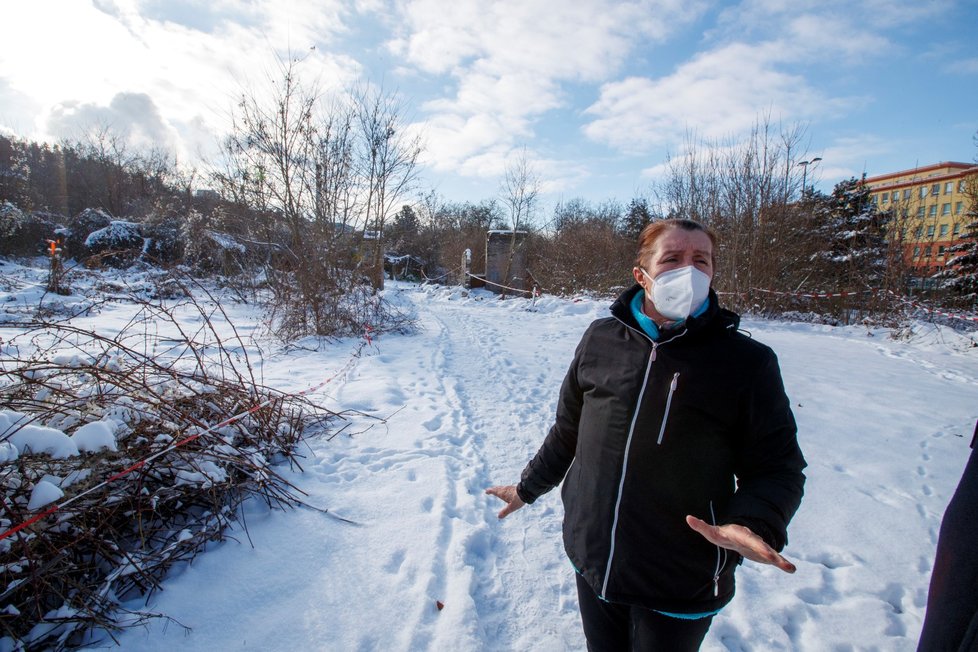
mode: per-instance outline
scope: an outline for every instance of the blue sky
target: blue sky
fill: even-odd
[[[543,184],[541,211],[559,199],[620,200],[647,194],[669,156],[681,153],[689,132],[704,140],[734,142],[764,115],[775,123],[806,128],[800,158],[822,157],[807,178],[826,192],[840,179],[888,172],[949,160],[972,162],[978,154],[974,136],[978,129],[978,3],[973,0],[745,0],[737,3],[694,0],[575,0],[137,0],[34,0],[6,3],[0,51],[0,130],[40,141],[74,137],[97,122],[126,133],[133,147],[163,143],[189,164],[212,159],[237,93],[262,83],[279,52],[307,53],[300,72],[329,90],[368,80],[402,96],[406,116],[425,136],[422,183],[450,200],[480,200],[499,196],[503,170],[523,151]]]

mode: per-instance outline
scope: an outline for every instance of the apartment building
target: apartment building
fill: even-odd
[[[948,259],[947,249],[960,239],[967,224],[966,216],[973,193],[978,191],[978,165],[958,162],[942,162],[932,165],[865,178],[864,182],[870,188],[872,198],[880,211],[891,211],[896,217],[903,233],[904,253],[907,262],[919,276],[927,276],[944,269]]]

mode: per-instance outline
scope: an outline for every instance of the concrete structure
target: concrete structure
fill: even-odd
[[[487,289],[500,294],[512,294],[514,289],[521,291],[527,290],[526,283],[526,254],[525,241],[527,232],[523,231],[499,230],[487,231],[486,250],[486,266],[485,281]]]
[[[956,162],[944,162],[933,165],[870,177],[863,180],[871,190],[871,196],[880,211],[892,212],[902,232],[905,260],[918,275],[927,276],[942,270],[947,262],[947,249],[961,238],[967,224],[966,214],[978,188],[978,165]]]

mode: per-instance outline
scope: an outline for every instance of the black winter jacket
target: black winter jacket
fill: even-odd
[[[637,284],[612,304],[612,316],[593,322],[582,338],[560,391],[555,422],[539,451],[524,470],[516,491],[529,504],[563,480],[564,545],[572,563],[602,599],[675,613],[698,613],[719,609],[733,598],[737,554],[716,547],[686,525],[688,513],[714,524],[739,523],[753,530],[779,551],[787,543],[786,527],[799,505],[803,493],[805,461],[797,443],[796,428],[774,351],[738,332],[739,316],[720,308],[712,290],[707,312],[653,342],[638,326],[628,305],[640,288]]]

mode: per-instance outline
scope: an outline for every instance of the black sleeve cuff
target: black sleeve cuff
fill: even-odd
[[[522,501],[526,504],[531,504],[536,501],[537,496],[532,496],[527,493],[523,486],[521,481],[516,487],[517,494]]]

